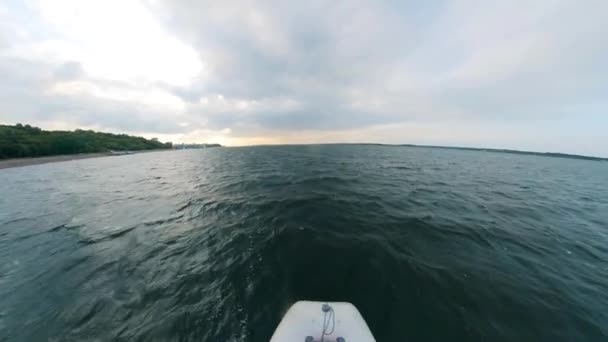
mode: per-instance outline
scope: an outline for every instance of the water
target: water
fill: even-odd
[[[473,341],[560,340],[595,341],[608,339],[608,163],[590,161],[482,152],[420,148],[334,145],[328,146],[257,147],[160,152],[92,159],[0,170],[0,340],[21,341],[130,340],[267,341],[287,308],[298,299],[350,301],[358,307],[378,341],[468,340]]]

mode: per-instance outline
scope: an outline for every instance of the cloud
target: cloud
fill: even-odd
[[[69,61],[64,63],[56,69],[54,77],[59,80],[70,80],[84,78],[85,74],[84,70],[79,62],[73,61]]]
[[[229,143],[345,141],[424,142],[518,148],[517,140],[523,148],[608,155],[608,138],[598,132],[606,122],[608,78],[608,27],[603,23],[608,3],[598,0],[581,3],[557,0],[533,2],[513,1],[485,2],[469,0],[430,3],[383,1],[378,2],[354,1],[340,3],[314,0],[303,2],[258,1],[226,2],[183,0],[133,0],[84,3],[74,0],[38,1],[0,6],[0,69],[6,77],[0,81],[0,120],[39,123],[63,122],[74,127],[87,126],[167,137],[173,140],[217,138]],[[576,140],[564,142],[564,135]]]

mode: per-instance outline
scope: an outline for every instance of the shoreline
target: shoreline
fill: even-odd
[[[40,157],[14,158],[10,159],[0,160],[0,170],[3,169],[43,164],[75,160],[113,156],[118,156],[122,154],[114,154],[110,152],[99,152],[97,153],[87,153],[67,155],[44,156]],[[169,149],[154,149],[150,150],[130,151],[133,154],[149,152],[167,151]]]
[[[0,160],[0,169],[12,168],[19,167],[59,162],[74,160],[93,158],[100,157],[108,156],[112,156],[112,154],[107,152],[100,152],[98,153],[89,153],[81,154],[65,155],[47,156],[39,157],[17,158],[8,159],[4,160]]]

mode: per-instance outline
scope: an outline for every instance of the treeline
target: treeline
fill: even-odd
[[[90,130],[60,131],[47,131],[28,125],[17,124],[13,126],[7,125],[0,125],[0,159],[57,155],[117,151],[129,151],[172,148],[172,144],[159,142],[155,139],[149,140],[142,137],[138,137],[121,134],[116,134],[97,132]]]

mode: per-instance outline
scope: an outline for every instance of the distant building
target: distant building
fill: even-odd
[[[197,149],[206,148],[217,147],[221,147],[221,145],[219,144],[187,144],[181,143],[183,144],[175,144],[174,143],[173,148],[178,150],[187,149]]]

